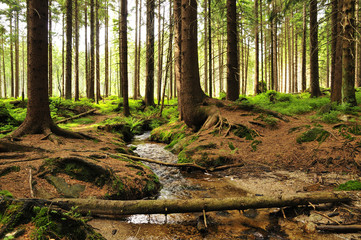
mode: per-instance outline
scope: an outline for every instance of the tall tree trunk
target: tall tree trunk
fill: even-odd
[[[7,91],[6,76],[5,60],[5,49],[4,45],[5,41],[5,37],[3,34],[2,41],[2,45],[3,53],[2,57],[3,65],[2,63],[3,71],[3,78],[4,94],[4,98],[7,98]]]
[[[94,43],[95,37],[95,29],[94,4],[94,0],[91,0],[90,5],[91,3],[90,16],[90,67],[89,86],[89,98],[95,100],[95,78],[94,80],[95,74],[95,41]]]
[[[182,64],[181,51],[182,30],[181,32],[182,27],[181,8],[181,0],[174,0],[174,38],[175,44],[174,53],[175,65],[174,63],[175,81],[176,89],[175,93],[177,94],[178,98],[178,104],[179,116],[180,120],[183,120],[183,116],[182,101],[180,94],[181,88],[180,90],[181,85],[180,81],[181,77],[181,68]]]
[[[288,58],[288,73],[289,91],[291,93],[293,93],[293,84],[292,67],[292,51],[291,34],[292,36],[291,29],[289,20],[288,16],[286,22],[287,20],[286,29],[289,30],[285,32],[287,33],[286,39],[287,37],[288,47],[288,52],[287,50]]]
[[[20,78],[19,61],[19,12],[17,9],[15,16],[16,14],[15,25],[15,98],[19,97],[20,82]]]
[[[340,35],[341,29],[341,16],[340,12],[341,8],[341,4],[340,0],[332,0],[332,41],[331,50],[332,54],[331,67],[331,101],[334,102],[341,103],[342,97],[341,91],[342,87],[342,39]]]
[[[134,81],[133,79],[134,84],[133,93],[133,97],[135,100],[138,99],[138,87],[139,89],[138,82],[138,67],[139,69],[138,62],[138,56],[139,58],[138,51],[138,46],[139,40],[138,42],[139,24],[139,20],[138,22],[139,16],[139,0],[136,0],[136,15],[135,22],[136,20],[135,35],[135,48],[134,71]]]
[[[273,18],[270,22],[270,57],[270,89],[274,89],[276,79],[274,78],[275,76],[274,72],[275,70],[275,65],[273,56],[274,56],[276,49],[274,49],[274,43],[273,45],[274,37],[274,26],[273,28],[274,23],[274,19]]]
[[[129,105],[128,98],[128,62],[127,57],[128,53],[127,32],[127,0],[121,0],[121,33],[122,37],[121,50],[122,54],[121,63],[121,70],[122,76],[121,76],[123,87],[122,85],[123,95],[123,113],[126,117],[130,115]]]
[[[89,70],[88,45],[88,14],[87,5],[88,5],[87,1],[84,1],[84,21],[85,39],[85,43],[84,41],[85,47],[85,57],[84,61],[85,67],[85,71],[86,89],[86,97],[89,98],[90,98],[90,85]]]
[[[212,54],[212,39],[211,22],[211,0],[208,0],[208,49],[209,57],[208,61],[209,67],[208,69],[209,73],[209,90],[208,92],[210,97],[212,98],[212,93],[213,91],[212,86],[213,82],[212,75],[212,63],[213,59]]]
[[[208,47],[207,42],[208,44],[208,29],[207,25],[208,23],[207,19],[208,17],[207,13],[208,15],[207,9],[208,11],[208,1],[210,0],[204,0],[204,89],[207,94],[208,90]]]
[[[162,78],[163,58],[163,47],[164,31],[163,32],[164,25],[164,21],[163,24],[163,29],[162,27],[162,23],[161,18],[162,20],[161,7],[161,1],[159,0],[158,3],[158,69],[157,74],[158,72],[157,80],[158,78],[157,85],[157,104],[160,105],[161,97]]]
[[[298,81],[298,41],[297,28],[296,26],[295,35],[295,40],[294,44],[295,48],[294,55],[294,66],[295,64],[294,71],[294,76],[295,88],[295,92],[297,93],[299,92]]]
[[[357,43],[358,47],[358,63],[357,67],[358,73],[358,78],[356,80],[359,84],[360,87],[361,85],[361,1],[359,0],[358,3],[358,25],[357,23],[358,39]]]
[[[66,19],[66,37],[67,41],[66,46],[66,68],[65,97],[67,99],[71,99],[72,97],[72,2],[71,0],[67,0]]]
[[[274,77],[274,82],[273,89],[277,91],[279,90],[278,87],[279,83],[278,85],[278,43],[277,26],[277,20],[276,20],[273,25],[273,33],[274,31],[273,38],[273,48],[274,50],[272,58],[273,58],[274,65],[274,69],[273,73]]]
[[[264,57],[263,44],[264,40],[263,31],[263,5],[262,0],[260,0],[260,36],[260,55],[261,71],[260,69],[261,75],[261,86],[260,86],[262,93],[265,87],[264,74],[264,65],[266,62],[265,60],[264,62]]]
[[[140,97],[141,97],[140,90],[140,78],[141,60],[141,50],[142,46],[141,37],[142,30],[141,32],[142,26],[142,6],[142,0],[140,0],[139,17],[139,26],[138,49],[138,60],[137,67],[138,65],[137,72],[137,92],[137,96]]]
[[[343,57],[342,64],[342,102],[353,106],[357,105],[355,94],[355,30],[356,26],[355,21],[355,6],[356,0],[343,0],[343,10],[342,12],[343,18],[341,22],[343,27],[343,31],[342,56]]]
[[[54,124],[51,118],[50,113],[48,91],[48,1],[36,0],[27,0],[27,34],[28,38],[27,42],[28,76],[28,101],[26,118],[19,128],[12,133],[12,137],[19,137],[28,134],[39,134],[43,133],[48,136],[50,132],[60,135],[75,137],[81,137],[77,134],[73,133],[61,129]]]
[[[101,99],[100,86],[100,26],[99,11],[100,7],[99,4],[99,0],[96,0],[95,20],[96,27],[95,32],[95,40],[96,54],[95,58],[96,64],[96,100],[97,104]]]
[[[106,0],[105,3],[105,58],[105,67],[104,86],[104,93],[105,97],[108,97],[109,95],[109,41],[108,37],[109,25],[109,19],[108,14],[109,16],[109,11],[108,0]],[[137,32],[137,29],[136,30]]]
[[[65,69],[65,27],[66,29],[65,22],[65,13],[63,13],[62,16],[62,50],[62,75],[61,92],[61,97],[65,98],[65,74],[66,76]]]
[[[237,20],[237,15],[236,0],[227,0],[227,99],[233,101],[238,100],[240,92],[239,87],[239,68],[238,43]]]
[[[319,83],[319,73],[318,52],[318,23],[317,16],[318,12],[317,7],[317,0],[311,0],[310,3],[310,57],[310,79],[311,93],[311,97],[319,97],[321,94]]]
[[[303,6],[303,27],[302,46],[302,61],[301,65],[302,69],[302,77],[301,75],[302,81],[301,79],[302,85],[302,92],[305,92],[306,90],[306,55],[307,49],[306,45],[307,33],[306,14],[306,3],[304,3]],[[334,0],[337,1],[339,0]]]
[[[22,101],[24,101],[25,97],[25,57],[26,59],[25,52],[25,37],[23,37],[22,44],[22,71],[23,69],[22,74]]]
[[[250,52],[250,48],[249,39],[247,39],[247,43],[246,56],[245,71],[245,95],[247,94],[248,84],[248,72],[249,62]]]
[[[327,41],[326,50],[327,54],[326,59],[326,88],[329,88],[330,86],[330,49],[329,45],[330,39],[330,31],[328,31],[327,34]],[[331,30],[330,28],[329,30]]]
[[[75,101],[78,101],[79,99],[79,17],[78,0],[74,0],[75,14],[75,20],[74,18],[75,24],[75,57],[74,61],[75,75],[75,82],[74,97]]]
[[[255,76],[254,93],[256,96],[259,92],[260,94],[259,81],[259,34],[258,30],[259,26],[258,15],[258,1],[260,0],[254,0],[255,6],[254,4],[255,18],[255,40]]]
[[[15,95],[14,75],[14,60],[13,41],[13,18],[11,14],[9,19],[10,23],[10,56],[11,74],[11,97],[14,97]]]
[[[49,74],[48,81],[49,87],[48,91],[49,97],[52,97],[53,91],[53,79],[52,58],[53,60],[52,53],[53,49],[52,33],[52,10],[51,12],[52,6],[52,0],[49,0],[49,9],[48,13],[49,23],[48,22],[49,28],[49,41],[48,50],[49,64],[48,68]]]
[[[197,19],[197,0],[182,0],[181,10],[182,18],[182,29],[181,54],[182,58],[181,75],[181,88],[180,96],[182,105],[183,117],[184,120],[187,125],[195,130],[200,128],[206,120],[207,116],[200,108],[201,105],[206,96],[201,88],[200,83],[198,60]]]
[[[146,28],[147,36],[147,42],[146,49],[147,47],[146,62],[146,81],[145,100],[146,106],[153,106],[154,104],[154,16],[155,0],[147,0],[147,30]]]
[[[218,53],[219,75],[219,97],[223,89],[223,48],[222,44],[223,46],[222,40],[223,42],[222,36],[223,35],[220,35],[218,41]]]

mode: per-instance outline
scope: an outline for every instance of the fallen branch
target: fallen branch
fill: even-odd
[[[340,232],[344,232],[342,233],[349,232],[357,232],[361,231],[361,225],[320,225],[315,227],[317,228],[315,229],[325,231]]]
[[[42,160],[46,159],[44,158],[46,157],[40,157],[36,158],[33,158],[29,159],[21,160],[10,161],[0,162],[0,165],[4,165],[16,163],[27,162]]]
[[[96,109],[92,109],[88,111],[77,115],[72,117],[57,121],[56,124],[58,124],[66,122],[70,120],[76,119],[86,115],[88,115],[96,111]]]
[[[103,215],[121,215],[144,214],[160,214],[183,213],[210,211],[237,210],[281,207],[304,205],[308,205],[310,201],[314,204],[327,203],[332,203],[351,202],[350,198],[346,193],[338,192],[320,192],[318,193],[305,193],[293,195],[281,196],[259,196],[228,198],[212,198],[194,199],[182,200],[178,199],[146,200],[136,200],[124,201],[110,200],[88,199],[54,199],[51,203],[65,209],[77,206],[80,212],[86,214],[90,211],[92,214]]]
[[[172,167],[182,168],[187,167],[198,169],[204,171],[208,170],[207,169],[203,167],[196,164],[190,163],[183,163],[179,164],[175,163],[166,163],[164,162],[151,159],[144,158],[131,155],[120,153],[116,154],[122,156],[135,160],[158,164],[163,166]],[[115,155],[113,154],[112,154],[113,156]]]
[[[211,172],[224,170],[235,167],[240,167],[244,166],[244,163],[235,164],[227,165],[211,168],[208,169],[199,165],[192,163],[180,163],[182,164],[174,163],[166,163],[161,161],[150,159],[144,158],[126,154],[120,153],[117,154],[134,160],[144,161],[145,162],[157,164],[164,166],[170,167],[185,168],[192,168],[204,171],[208,171]]]

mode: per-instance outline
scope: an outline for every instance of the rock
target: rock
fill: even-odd
[[[78,198],[81,192],[82,192],[85,190],[85,186],[83,185],[77,184],[71,185],[67,184],[63,178],[58,177],[50,175],[49,175],[45,178],[53,185],[54,185],[58,192],[65,197],[70,198]]]

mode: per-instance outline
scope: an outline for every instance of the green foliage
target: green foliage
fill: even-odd
[[[252,140],[251,147],[253,152],[257,151],[257,146],[263,142],[259,140],[254,140],[253,142]]]
[[[356,180],[351,180],[343,184],[341,184],[336,188],[337,190],[352,191],[360,191],[361,189],[361,182]]]
[[[3,196],[9,198],[13,198],[13,195],[7,190],[0,190],[0,196]]]
[[[324,142],[330,135],[331,134],[327,131],[319,127],[315,127],[305,132],[296,139],[297,143],[302,144],[300,143],[307,142],[317,141],[320,143]]]
[[[241,138],[245,138],[247,140],[253,140],[254,138],[255,137],[259,135],[254,131],[255,130],[250,129],[243,125],[239,125],[232,126],[232,131],[237,137]]]

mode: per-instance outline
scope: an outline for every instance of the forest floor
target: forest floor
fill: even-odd
[[[326,124],[311,117],[314,113],[293,116],[273,115],[268,112],[243,110],[238,107],[220,107],[218,123],[197,133],[192,132],[181,122],[174,122],[155,129],[152,133],[152,140],[170,143],[167,148],[178,154],[179,163],[191,162],[207,168],[210,173],[219,166],[229,166],[229,168],[214,173],[218,179],[232,179],[232,184],[252,195],[276,195],[302,192],[325,191],[334,191],[340,184],[351,180],[360,181],[361,159],[361,122],[352,115],[344,115],[339,118],[344,119],[336,124]],[[70,139],[57,136],[29,135],[22,138],[0,143],[0,189],[10,191],[15,198],[41,198],[50,199],[58,197],[65,197],[127,199],[139,199],[155,195],[160,188],[158,180],[150,169],[140,163],[117,155],[119,153],[133,154],[117,133],[96,127],[101,122],[119,115],[105,115],[96,112],[90,116],[93,122],[70,128],[90,136],[94,139]],[[314,239],[315,229],[306,224],[310,222],[316,224],[333,222],[328,218],[322,217],[318,220],[302,219],[293,224],[284,224],[282,231],[286,234],[284,239],[298,239],[303,236],[307,239]],[[353,195],[356,201],[352,212],[334,206],[330,211],[339,212],[333,220],[347,224],[356,224],[361,221],[360,192],[356,191]],[[149,228],[147,233],[137,233],[139,238],[145,237],[149,234],[156,239],[157,234],[166,234],[155,228]],[[194,239],[203,239],[202,234],[190,231]],[[340,236],[347,239],[360,238],[361,234]],[[227,197],[227,187],[222,186],[221,197]],[[288,233],[298,227],[299,235],[295,237]],[[90,171],[98,171],[94,164],[101,167],[97,175],[90,175]],[[111,182],[104,183],[104,175],[108,174]],[[180,239],[187,239],[186,233],[179,233]],[[27,147],[17,148],[11,143],[20,144]],[[85,167],[85,169],[70,163],[77,163]],[[79,175],[87,176],[88,179],[80,179]],[[325,239],[340,239],[334,238],[326,235]],[[35,227],[28,225],[28,232]],[[174,226],[172,231],[176,232],[178,227]],[[22,239],[27,239],[26,233]]]

